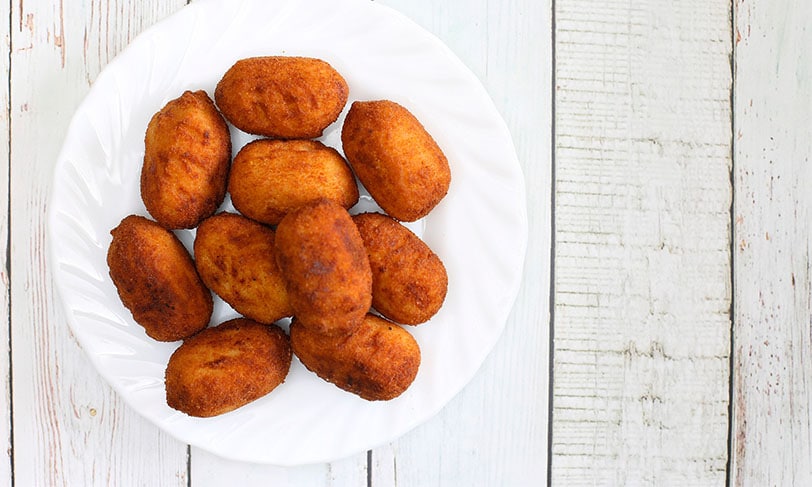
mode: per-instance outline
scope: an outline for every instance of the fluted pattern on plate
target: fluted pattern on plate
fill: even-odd
[[[261,1],[199,0],[145,32],[105,69],[76,113],[57,164],[49,217],[50,254],[55,278],[73,330],[96,367],[131,406],[166,431],[182,440],[229,458],[283,465],[327,461],[389,441],[436,414],[473,376],[499,336],[518,290],[527,237],[524,183],[508,131],[478,80],[441,42],[389,8],[361,0]],[[163,398],[163,369],[176,344],[161,344],[148,338],[121,304],[107,273],[105,258],[110,229],[129,213],[146,214],[137,189],[145,130],[152,113],[186,89],[205,89],[211,94],[222,73],[237,59],[257,55],[302,55],[324,58],[345,76],[350,86],[350,100],[391,98],[412,110],[447,154],[453,175],[449,194],[422,223],[422,237],[444,261],[449,275],[449,292],[443,309],[429,323],[410,329],[421,346],[423,361],[414,385],[400,397],[387,403],[369,403],[323,382],[294,361],[288,380],[271,394],[230,414],[203,420],[188,417],[169,408]],[[341,117],[322,137],[322,141],[340,150]],[[217,306],[215,322],[234,312],[226,306]],[[235,131],[235,148],[251,137]]]

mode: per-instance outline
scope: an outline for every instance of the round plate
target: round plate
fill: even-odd
[[[179,440],[227,458],[258,463],[292,465],[330,461],[389,442],[437,413],[474,375],[500,336],[519,288],[527,238],[524,182],[509,132],[479,81],[440,41],[397,12],[367,0],[198,0],[144,32],[101,73],[73,119],[56,166],[49,215],[49,251],[55,281],[74,334],[98,371],[133,409]],[[288,379],[272,393],[233,412],[209,419],[192,418],[166,406],[163,375],[169,357],[179,343],[159,343],[149,338],[122,305],[107,272],[106,256],[111,230],[128,214],[148,215],[140,199],[139,181],[147,122],[154,113],[185,90],[204,89],[211,95],[222,74],[238,59],[258,55],[297,55],[321,58],[332,64],[348,81],[352,100],[391,99],[409,108],[435,138],[448,157],[452,172],[451,189],[443,201],[413,228],[445,263],[449,277],[448,295],[442,309],[430,322],[408,329],[421,345],[422,361],[416,380],[402,396],[388,402],[368,402],[319,379],[294,359]],[[342,117],[325,131],[322,142],[339,149]],[[217,299],[212,325],[237,315],[232,309]],[[233,129],[235,151],[251,137]],[[193,238],[193,231],[176,232],[189,248]]]

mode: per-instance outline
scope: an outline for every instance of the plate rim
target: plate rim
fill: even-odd
[[[137,408],[132,399],[114,379],[114,375],[102,368],[100,356],[87,352],[87,337],[79,330],[68,301],[64,280],[58,279],[58,266],[61,261],[57,251],[59,236],[55,233],[57,226],[53,224],[59,213],[53,203],[59,191],[56,179],[66,164],[67,141],[76,135],[78,120],[88,108],[95,87],[99,81],[111,76],[137,47],[174,22],[179,22],[184,16],[191,17],[197,12],[222,0],[199,0],[183,7],[153,24],[140,33],[101,70],[71,117],[53,171],[51,187],[48,197],[46,248],[50,271],[59,307],[62,311],[76,341],[97,372],[130,409],[165,433],[178,440],[229,460],[261,464],[292,466],[329,462],[361,452],[357,449],[334,456],[312,459],[306,462],[282,462],[257,458],[246,459],[210,449],[206,445],[194,444],[169,430]],[[392,7],[362,0],[341,0],[346,3],[354,3],[365,8],[377,9],[385,15],[395,16],[402,23],[429,39],[435,49],[441,49],[445,57],[457,63],[457,69],[462,69],[471,80],[475,80],[480,94],[478,103],[484,102],[501,132],[500,136],[510,141],[510,161],[505,162],[517,170],[521,183],[517,195],[521,233],[515,237],[520,243],[518,273],[509,292],[509,305],[494,337],[487,345],[483,358],[459,383],[459,387],[448,395],[447,399],[395,431],[391,431],[375,444],[366,448],[372,449],[392,441],[434,417],[469,384],[478,373],[502,336],[521,289],[528,245],[528,223],[525,179],[508,126],[480,80],[472,70],[461,61],[441,39]],[[243,0],[249,3],[254,0]]]

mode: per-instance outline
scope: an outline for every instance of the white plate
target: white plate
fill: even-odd
[[[96,368],[131,407],[177,439],[227,458],[260,463],[291,465],[330,461],[391,441],[437,413],[474,375],[500,335],[519,288],[527,238],[527,221],[523,178],[508,130],[479,81],[440,41],[397,12],[366,0],[198,0],[143,33],[102,72],[73,118],[56,167],[49,216],[49,251],[55,281],[74,333]],[[257,55],[302,55],[326,59],[348,80],[351,99],[393,99],[412,111],[441,145],[451,164],[452,182],[448,196],[415,228],[446,264],[450,287],[443,309],[429,323],[409,328],[422,348],[422,363],[414,384],[400,397],[388,402],[368,402],[319,379],[295,360],[286,382],[270,394],[234,412],[210,419],[191,418],[166,406],[163,379],[166,362],[179,343],[160,343],[148,338],[121,303],[109,276],[105,258],[111,230],[128,213],[147,215],[138,192],[144,133],[151,114],[187,89],[206,89],[211,95],[219,78],[237,59]],[[320,140],[339,149],[342,116]],[[236,315],[217,299],[213,324]],[[233,129],[236,151],[249,137]],[[177,232],[188,247],[193,238],[192,231]]]

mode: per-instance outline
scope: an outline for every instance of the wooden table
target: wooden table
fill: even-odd
[[[9,455],[0,465],[0,482],[20,486],[79,485],[290,485],[461,485],[812,485],[812,243],[809,239],[812,165],[812,8],[808,2],[753,0],[642,0],[384,1],[441,38],[480,78],[509,125],[526,178],[530,232],[523,287],[499,343],[472,382],[434,418],[392,443],[331,463],[286,469],[225,461],[174,440],[130,410],[94,370],[70,332],[56,297],[45,251],[45,220],[54,162],[71,115],[102,68],[142,30],[185,5],[181,0],[18,0],[0,5],[5,53],[0,60],[9,80],[1,86],[3,162],[0,203],[2,303],[1,373],[7,376],[0,399],[6,419],[0,428]]]

